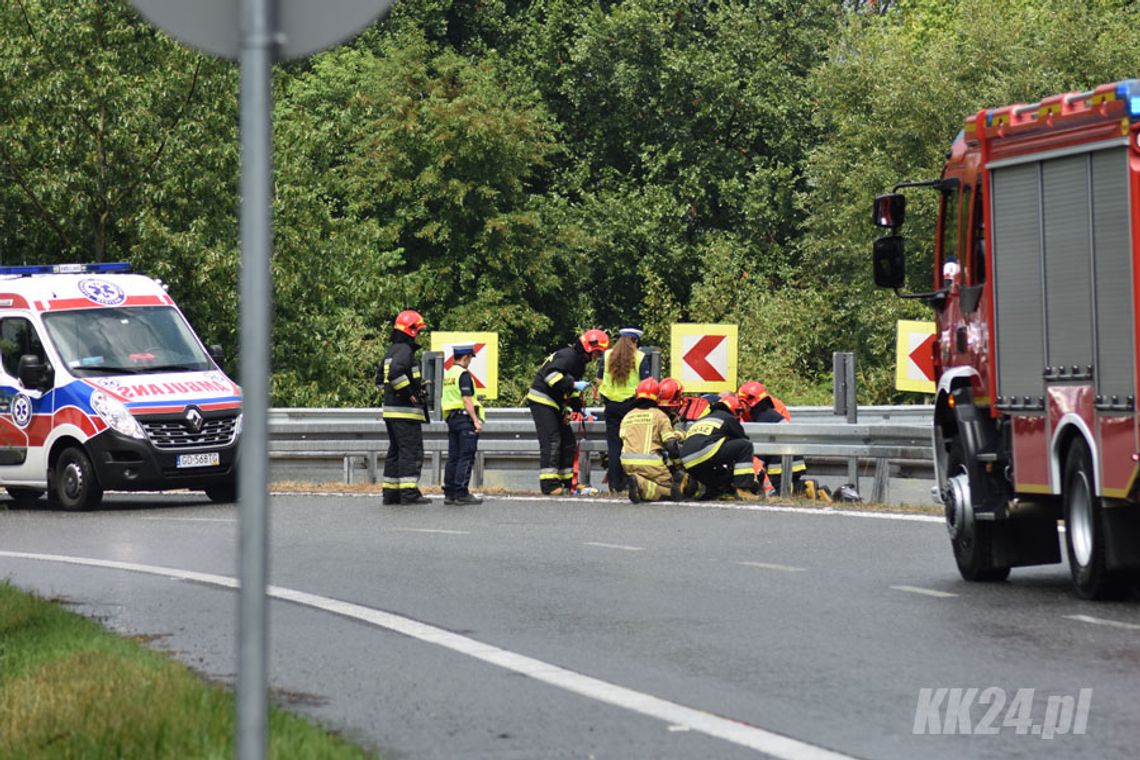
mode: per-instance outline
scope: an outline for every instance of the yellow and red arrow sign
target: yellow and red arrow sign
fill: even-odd
[[[453,348],[457,345],[474,345],[475,355],[468,369],[476,386],[476,394],[486,399],[496,399],[498,395],[498,337],[496,332],[443,332],[433,331],[431,335],[431,350],[444,352],[444,370],[454,365]]]
[[[896,386],[897,390],[931,393],[935,392],[933,350],[935,342],[935,326],[933,322],[901,320],[897,323],[896,359]]]
[[[736,389],[738,327],[734,324],[688,324],[674,323],[671,332],[671,375],[681,381],[687,392],[715,392]]]

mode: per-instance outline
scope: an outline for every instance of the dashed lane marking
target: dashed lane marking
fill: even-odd
[[[772,563],[748,561],[741,561],[737,563],[744,566],[753,567],[772,570],[788,572],[804,572],[805,568]]]
[[[393,531],[407,532],[428,533],[438,534],[459,535],[469,535],[470,531],[465,531],[445,529],[430,529],[422,528],[400,527],[386,528],[386,530]]]
[[[958,594],[919,587],[904,585],[896,585],[890,587],[891,589],[939,598],[948,598],[957,597]]]
[[[177,517],[151,516],[139,518],[143,520],[156,521],[202,522],[228,523],[232,524],[237,522],[237,518],[217,518],[195,517]]]
[[[1099,618],[1085,615],[1065,615],[1066,619],[1092,624],[1128,630],[1140,630],[1140,624],[1127,623],[1125,622]]]
[[[369,607],[278,586],[269,586],[266,593],[271,598],[295,603],[357,620],[465,655],[591,699],[663,721],[670,726],[686,726],[695,731],[784,760],[855,760],[849,756],[738,721],[676,703],[573,671],[398,615]],[[0,551],[0,557],[52,562],[133,572],[190,581],[230,589],[238,588],[237,578],[165,567],[90,558],[8,551]]]
[[[596,542],[585,542],[585,545],[597,547],[614,549],[633,552],[639,551],[643,551],[644,547]]]

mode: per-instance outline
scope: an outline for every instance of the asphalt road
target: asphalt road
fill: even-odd
[[[1136,698],[1140,691],[1140,603],[1089,604],[1072,596],[1065,565],[1016,570],[1006,584],[980,585],[959,581],[942,524],[931,519],[575,500],[492,500],[479,507],[384,507],[375,496],[282,495],[272,498],[271,680],[277,699],[393,758],[721,758],[758,757],[965,758],[1136,758],[1140,753]],[[234,681],[236,592],[223,585],[236,574],[237,508],[211,505],[193,495],[111,496],[102,511],[78,515],[23,508],[0,513],[0,578],[67,602],[117,631],[160,636],[154,643],[213,679]]]

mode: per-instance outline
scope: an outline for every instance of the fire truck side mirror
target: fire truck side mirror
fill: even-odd
[[[890,193],[876,196],[873,205],[873,221],[875,225],[882,228],[897,229],[902,225],[905,219],[905,213],[906,201],[905,196],[895,193]]]
[[[873,250],[873,275],[875,284],[880,287],[891,288],[897,290],[903,286],[905,281],[905,267],[904,238],[898,235],[886,235],[875,240]]]

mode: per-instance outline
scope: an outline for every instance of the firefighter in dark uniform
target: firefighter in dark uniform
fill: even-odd
[[[539,370],[526,397],[535,424],[540,450],[540,486],[542,493],[552,495],[571,492],[576,440],[567,418],[571,410],[581,412],[581,400],[579,394],[590,385],[583,378],[588,362],[599,358],[609,348],[609,338],[603,330],[593,329],[584,332],[576,342],[549,355]]]
[[[482,430],[484,414],[482,406],[475,394],[475,383],[468,369],[475,356],[475,345],[456,345],[453,349],[453,363],[444,373],[441,404],[441,410],[448,427],[448,454],[443,486],[445,505],[478,505],[483,501],[469,493],[469,485],[478,445],[478,436]]]
[[[419,489],[418,484],[424,457],[422,425],[427,422],[425,408],[421,405],[422,393],[421,372],[415,356],[419,347],[414,338],[427,326],[421,315],[414,310],[404,310],[396,318],[391,337],[391,345],[378,368],[377,383],[383,389],[383,415],[388,437],[388,448],[383,475],[383,504],[425,504],[430,502]]]
[[[686,495],[694,495],[703,499],[740,498],[738,491],[754,494],[760,492],[752,465],[753,447],[737,417],[741,404],[733,393],[722,393],[718,399],[710,405],[708,414],[692,424],[689,428],[681,450],[682,463],[689,477],[698,487],[690,487]]]
[[[744,419],[751,422],[778,424],[790,423],[790,413],[786,412],[786,407],[768,392],[763,384],[755,381],[748,381],[741,385],[737,394],[744,407],[742,413]],[[783,457],[779,455],[765,455],[763,459],[768,477],[775,492],[779,493],[783,472]],[[806,462],[802,456],[797,455],[792,458],[792,490],[794,494],[800,491],[800,483],[807,470]]]

